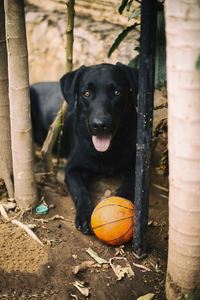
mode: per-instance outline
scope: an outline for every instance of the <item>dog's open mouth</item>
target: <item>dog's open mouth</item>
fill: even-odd
[[[95,136],[93,134],[92,138],[93,144],[96,150],[100,152],[104,152],[108,150],[109,147],[111,142],[112,136],[111,134],[107,134],[103,135],[99,135]]]

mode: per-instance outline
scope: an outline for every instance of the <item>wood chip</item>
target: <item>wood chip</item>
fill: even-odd
[[[152,270],[147,267],[146,266],[134,263],[133,264],[134,266],[144,270],[147,271],[151,272],[150,271]]]
[[[6,221],[9,221],[9,218],[5,210],[4,206],[0,204],[0,212],[3,217]]]
[[[86,269],[92,266],[93,264],[94,266],[94,261],[85,261],[83,262],[79,265],[74,267],[73,270],[73,272],[75,275],[79,273],[78,272]]]
[[[84,283],[77,281],[73,284],[74,286],[75,287],[76,287],[83,296],[88,297],[90,292],[89,289],[90,288],[84,287]]]

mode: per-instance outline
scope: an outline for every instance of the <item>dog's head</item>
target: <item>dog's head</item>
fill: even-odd
[[[81,118],[83,118],[87,128],[92,138],[94,146],[97,151],[104,152],[109,148],[112,138],[116,133],[120,123],[121,119],[126,117],[126,114],[131,107],[136,105],[138,88],[138,71],[125,65],[119,63],[115,65],[107,64],[103,64],[87,67],[83,66],[78,69],[63,76],[60,81],[62,93],[68,104],[68,112],[72,112],[74,109],[78,110]]]

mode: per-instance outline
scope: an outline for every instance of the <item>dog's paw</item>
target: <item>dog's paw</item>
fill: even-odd
[[[82,208],[77,209],[75,223],[77,229],[81,231],[81,232],[85,234],[89,234],[92,233],[91,222],[91,216],[93,209],[93,207],[91,206],[86,209],[82,207]]]

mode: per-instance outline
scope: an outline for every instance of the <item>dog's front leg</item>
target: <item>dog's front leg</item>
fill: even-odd
[[[71,195],[76,207],[76,215],[75,224],[77,229],[84,233],[89,233],[91,230],[91,226],[90,221],[93,208],[92,202],[91,202],[88,189],[88,174],[68,168],[66,168],[66,176],[65,180],[68,186]]]
[[[134,196],[135,182],[135,178],[134,171],[131,171],[123,173],[121,175],[122,182],[120,186],[117,190],[116,192],[116,196],[122,197],[127,199],[133,202],[134,202]]]

